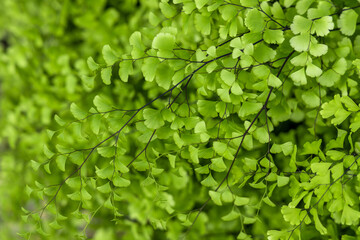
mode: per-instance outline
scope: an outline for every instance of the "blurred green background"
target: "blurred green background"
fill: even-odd
[[[49,142],[46,130],[54,127],[54,115],[68,110],[71,102],[81,100],[86,93],[81,82],[80,76],[89,73],[85,60],[91,55],[95,60],[101,53],[103,45],[108,44],[118,51],[130,52],[128,41],[130,34],[141,26],[148,26],[148,19],[149,9],[156,11],[157,5],[156,1],[140,0],[0,0],[0,7],[0,239],[16,239],[21,237],[16,233],[31,231],[31,226],[26,225],[21,218],[22,212],[21,207],[36,209],[44,204],[29,197],[32,191],[25,187],[37,181],[42,183],[45,176],[31,168],[31,159],[43,158],[43,146]],[[95,235],[99,239],[111,233],[100,227]]]

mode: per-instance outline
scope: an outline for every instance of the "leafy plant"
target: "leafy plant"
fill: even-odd
[[[88,71],[82,73],[82,85],[85,93],[72,102],[68,112],[54,116],[59,127],[48,130],[50,143],[44,147],[45,158],[30,162],[35,170],[44,169],[44,181],[26,186],[30,197],[40,199],[45,204],[39,209],[24,209],[26,221],[36,227],[37,232],[45,236],[66,236],[66,229],[78,230],[78,238],[127,239],[197,239],[201,238],[222,239],[340,239],[352,239],[359,235],[359,180],[358,168],[360,112],[358,84],[359,80],[359,40],[357,33],[358,2],[295,0],[273,1],[236,0],[176,0],[171,1],[156,1],[158,8],[148,12],[149,25],[131,34],[129,41],[131,48],[127,51],[117,49],[116,44],[107,44],[102,49],[102,59],[87,58]]]

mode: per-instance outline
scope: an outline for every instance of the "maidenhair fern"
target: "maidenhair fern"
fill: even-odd
[[[338,239],[342,236],[348,239],[360,235],[359,182],[358,166],[360,115],[359,75],[360,39],[356,36],[359,5],[356,1],[330,1],[294,0],[272,1],[238,0],[176,0],[157,2],[159,8],[147,14],[150,23],[131,35],[128,51],[118,51],[115,44],[104,45],[101,57],[92,56],[87,59],[88,72],[82,74],[83,97],[70,104],[71,117],[66,113],[55,118],[60,127],[50,130],[51,143],[43,149],[47,160],[37,159],[31,163],[35,170],[43,168],[48,175],[42,183],[37,182],[27,187],[30,197],[43,200],[42,209],[24,213],[29,222],[35,224],[41,234],[61,235],[64,222],[74,220],[78,225],[80,238],[87,238],[87,229],[96,229],[99,224],[106,226],[123,239],[200,239]],[[274,129],[285,125],[292,121],[296,127],[275,133]]]

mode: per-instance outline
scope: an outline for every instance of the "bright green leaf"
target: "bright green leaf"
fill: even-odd
[[[143,115],[145,120],[145,124],[148,128],[153,129],[157,129],[163,126],[165,123],[164,121],[160,110],[157,110],[148,108],[143,111]]]
[[[252,32],[259,32],[263,30],[265,26],[265,22],[262,15],[258,9],[254,8],[247,12],[247,13],[245,17],[245,24],[248,29]]]
[[[354,34],[356,29],[356,26],[358,15],[353,9],[350,9],[342,12],[338,21],[338,26],[340,27],[340,31],[345,35],[350,36]]]
[[[113,65],[117,60],[118,62],[119,58],[116,53],[109,45],[105,45],[102,50],[102,54],[105,61],[107,65]]]
[[[104,83],[104,84],[109,85],[111,84],[112,68],[111,66],[108,67],[101,70],[101,77]]]

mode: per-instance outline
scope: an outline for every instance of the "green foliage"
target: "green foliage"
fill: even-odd
[[[0,32],[0,36],[11,44],[2,48],[1,67],[2,91],[9,93],[0,104],[5,117],[1,120],[1,160],[0,194],[10,196],[0,200],[0,220],[9,230],[14,226],[23,237],[33,239],[204,239],[330,239],[351,238],[360,235],[359,183],[360,123],[360,94],[358,90],[360,71],[360,42],[357,36],[358,2],[298,0],[270,1],[236,0],[112,1],[60,1],[53,4],[35,0],[17,5],[9,0],[5,0],[1,9],[12,9],[0,18],[2,25],[11,19],[8,30]],[[0,238],[9,239],[15,238],[11,231],[0,229]],[[24,206],[21,211],[16,203]]]

